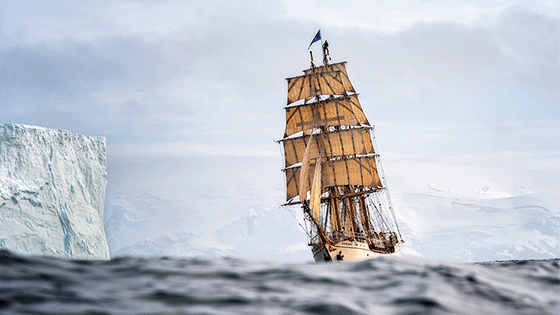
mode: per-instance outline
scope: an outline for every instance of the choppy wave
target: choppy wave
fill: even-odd
[[[214,260],[165,258],[119,258],[108,261],[72,261],[52,258],[19,256],[7,251],[0,251],[0,314],[252,314],[560,314],[560,260],[498,262],[480,265],[437,262],[422,259],[382,258],[356,263],[332,264],[284,264],[236,260],[227,258]]]

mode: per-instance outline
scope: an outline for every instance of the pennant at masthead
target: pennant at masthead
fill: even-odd
[[[309,51],[309,49],[313,43],[317,42],[317,41],[321,40],[321,31],[319,28],[319,30],[313,39],[308,48]]]

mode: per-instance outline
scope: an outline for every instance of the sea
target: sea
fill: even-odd
[[[160,257],[154,258],[125,257],[102,261],[69,260],[34,256],[23,256],[4,250],[0,254],[0,314],[86,314],[91,315],[116,314],[386,314],[560,314],[560,259],[524,260],[461,264],[406,257],[380,258],[354,263],[283,263],[222,258],[217,259]]]

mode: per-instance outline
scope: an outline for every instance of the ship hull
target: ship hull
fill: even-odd
[[[356,241],[343,241],[333,245],[322,246],[316,245],[312,245],[312,251],[315,262],[327,262],[331,261],[335,262],[350,261],[360,261],[374,258],[382,256],[400,256],[400,244],[395,244],[395,251],[391,253],[388,253],[370,250],[367,243]]]

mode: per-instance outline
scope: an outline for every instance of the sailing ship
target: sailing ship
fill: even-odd
[[[373,135],[374,127],[369,122],[362,109],[356,92],[348,77],[345,61],[331,64],[326,40],[323,46],[323,66],[315,66],[311,50],[311,67],[303,71],[303,75],[287,78],[288,88],[285,132],[281,140],[285,162],[286,196],[285,206],[300,206],[303,210],[305,230],[309,238],[309,244],[315,261],[357,261],[384,255],[400,255],[402,239],[391,203]]]

